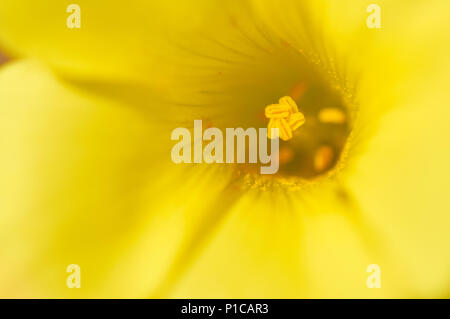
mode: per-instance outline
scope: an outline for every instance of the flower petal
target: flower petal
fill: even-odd
[[[9,51],[12,55],[27,56],[41,59],[52,67],[68,75],[83,78],[89,77],[97,79],[113,80],[154,81],[161,85],[171,71],[167,63],[161,62],[169,60],[176,43],[177,38],[202,25],[204,19],[208,16],[204,11],[214,3],[210,1],[201,1],[193,5],[189,2],[162,2],[133,0],[126,4],[104,1],[79,0],[75,2],[80,7],[81,28],[69,28],[66,22],[74,11],[67,12],[70,2],[63,2],[56,0],[48,0],[37,2],[11,0],[4,0],[0,9],[0,45]]]
[[[366,219],[383,235],[398,258],[404,260],[403,268],[417,292],[424,296],[438,297],[448,293],[450,261],[449,247],[450,243],[450,202],[448,194],[450,175],[448,164],[450,160],[450,153],[446,145],[450,135],[448,120],[450,113],[448,107],[450,96],[444,94],[449,78],[440,76],[434,81],[428,78],[425,83],[428,88],[411,86],[409,92],[421,92],[417,94],[411,94],[411,98],[404,101],[403,107],[390,113],[381,121],[379,130],[365,152],[357,162],[348,182],[359,201]]]
[[[367,266],[379,260],[382,265],[389,264],[387,259],[374,259],[375,254],[368,243],[371,235],[361,228],[352,216],[357,211],[350,211],[347,206],[334,200],[331,190],[325,191],[321,189],[308,194],[276,194],[264,193],[257,190],[250,191],[233,205],[215,235],[198,255],[198,257],[173,286],[173,298],[299,298],[388,297],[405,295],[397,278],[388,273],[384,274],[385,286],[383,290],[366,288]],[[317,204],[319,196],[323,204]]]
[[[450,47],[446,39],[450,28],[450,22],[445,18],[450,6],[447,2],[435,2],[436,6],[413,6],[408,10],[409,16],[408,20],[403,20],[403,26],[397,26],[394,32],[398,41],[392,51],[404,58],[393,72],[398,81],[389,81],[393,95],[385,95],[385,101],[388,96],[393,97],[392,102],[396,107],[380,119],[379,125],[373,131],[373,138],[351,167],[348,183],[359,202],[365,217],[385,238],[394,254],[402,263],[403,272],[409,279],[412,291],[418,296],[431,297],[443,297],[448,295],[450,260],[449,246],[450,242],[450,214],[450,201],[448,195],[450,172],[448,165],[450,158],[450,153],[446,145],[450,135],[450,130],[448,125],[450,96],[448,89],[450,66],[449,59]],[[372,92],[384,96],[383,91]]]
[[[170,159],[170,134],[141,111],[92,95],[61,82],[46,69],[34,62],[19,62],[7,65],[0,73],[0,148],[3,154],[0,160],[0,239],[3,243],[0,249],[0,258],[3,262],[0,268],[0,295],[6,297],[142,297],[158,286],[180,245],[202,219],[209,202],[229,183],[221,171],[208,174],[203,171],[204,167],[176,166]],[[67,268],[71,263],[81,266],[81,289],[70,289],[66,286]],[[225,178],[217,179],[219,173]]]
[[[149,170],[146,160],[150,155],[150,149],[142,147],[150,137],[149,124],[134,111],[113,103],[86,95],[60,84],[47,70],[33,62],[12,63],[1,70],[0,82],[1,117],[0,126],[2,156],[0,160],[1,228],[0,237],[3,243],[0,253],[3,264],[0,278],[3,296],[16,297],[55,297],[88,296],[99,287],[101,281],[107,276],[109,264],[121,254],[121,246],[138,219],[142,217],[135,208],[140,188]],[[82,274],[82,289],[68,289],[65,284],[66,268],[70,264],[80,264]]]

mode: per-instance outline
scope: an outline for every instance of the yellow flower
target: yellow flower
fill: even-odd
[[[446,144],[450,137],[447,83],[450,79],[448,1],[380,1],[382,29],[369,29],[366,25],[368,1],[353,0],[315,1],[181,1],[158,4],[148,1],[77,1],[81,9],[81,29],[68,29],[66,2],[4,0],[0,9],[0,47],[16,60],[0,68],[0,261],[0,297],[370,297],[446,297],[450,292],[450,201],[448,197],[450,152]],[[280,142],[280,174],[266,177],[254,173],[250,165],[173,164],[170,158],[172,128],[192,125],[194,119],[204,119],[217,127],[267,127],[263,108],[284,96],[292,96],[307,120],[288,141]],[[381,289],[366,287],[366,268],[373,263],[381,267]],[[74,263],[81,267],[81,289],[66,287],[67,266]]]

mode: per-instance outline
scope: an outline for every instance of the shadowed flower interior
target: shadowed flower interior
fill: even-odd
[[[267,127],[270,119],[263,113],[266,106],[278,103],[279,99],[285,96],[292,98],[305,118],[305,123],[293,131],[292,138],[280,138],[280,170],[270,178],[292,178],[300,180],[313,179],[331,172],[339,161],[348,141],[356,115],[353,88],[339,73],[334,59],[327,55],[317,53],[314,48],[307,49],[305,44],[293,44],[268,31],[251,31],[231,20],[228,26],[230,33],[235,36],[230,39],[204,39],[204,50],[200,51],[185,50],[193,56],[188,60],[198,61],[197,67],[203,75],[195,78],[183,78],[182,81],[188,83],[189,90],[194,84],[196,89],[192,90],[193,98],[183,98],[183,104],[187,106],[197,105],[202,112],[202,117],[212,126],[224,127],[260,128]],[[247,173],[257,172],[255,164],[240,164],[239,171]],[[198,102],[203,101],[204,105]]]

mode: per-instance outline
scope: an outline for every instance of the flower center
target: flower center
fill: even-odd
[[[279,174],[283,176],[296,176],[308,179],[324,174],[332,170],[338,162],[345,145],[350,130],[347,111],[337,94],[316,86],[307,87],[302,81],[291,90],[291,96],[280,99],[280,104],[266,106],[265,115],[269,121],[268,128],[279,127],[280,143],[279,155],[280,165]]]
[[[272,129],[277,128],[279,131],[279,136],[282,140],[286,141],[291,139],[293,135],[291,134],[299,127],[304,124],[305,120],[304,115],[299,111],[297,106],[294,100],[290,96],[286,96],[279,99],[279,104],[273,104],[266,107],[265,112],[265,116],[269,119],[268,130],[268,138],[274,138]]]
[[[215,46],[207,41],[209,50],[199,53],[202,68],[196,68],[196,72],[202,73],[195,77],[187,76],[182,79],[182,83],[190,83],[202,89],[188,91],[181,100],[183,105],[191,107],[184,111],[189,113],[193,119],[203,118],[211,121],[212,125],[223,130],[227,128],[270,128],[275,127],[279,129],[279,169],[277,173],[269,176],[263,176],[259,174],[261,163],[237,164],[236,169],[239,175],[244,174],[256,182],[279,181],[283,183],[288,179],[296,185],[333,172],[341,158],[351,132],[355,114],[353,102],[353,89],[344,64],[332,54],[332,50],[324,47],[319,43],[288,43],[269,32],[266,36],[250,42],[246,38],[235,37],[236,43],[230,40],[232,44],[220,43]],[[181,92],[173,92],[175,98]]]

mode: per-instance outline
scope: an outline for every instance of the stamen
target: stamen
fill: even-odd
[[[280,138],[285,141],[286,141],[292,138],[292,130],[288,123],[286,119],[280,119],[276,120],[278,125],[277,125],[280,131]]]
[[[290,96],[286,96],[279,99],[279,104],[274,104],[270,105],[265,108],[265,116],[270,119],[268,126],[268,136],[270,139],[275,138],[272,134],[272,128],[279,128],[279,136],[282,140],[286,141],[292,138],[294,131],[305,123],[305,118],[303,114],[299,112],[298,107],[294,100]]]
[[[305,123],[305,118],[303,114],[299,112],[292,114],[289,118],[288,123],[292,130],[295,130],[301,126]]]
[[[299,112],[297,105],[294,100],[290,97],[288,96],[286,96],[279,99],[280,106],[281,105],[285,105],[289,106],[291,114]]]
[[[289,105],[279,104],[273,104],[268,106],[267,106],[265,110],[265,116],[268,118],[272,118],[277,119],[284,118],[288,117],[290,113],[290,109]]]
[[[318,115],[319,121],[323,123],[329,123],[340,124],[345,123],[346,119],[346,117],[343,111],[337,108],[325,108],[321,110],[320,111]]]
[[[333,160],[334,154],[334,153],[331,147],[327,146],[321,146],[316,152],[314,158],[314,169],[318,172],[322,172],[328,168],[331,164]]]

